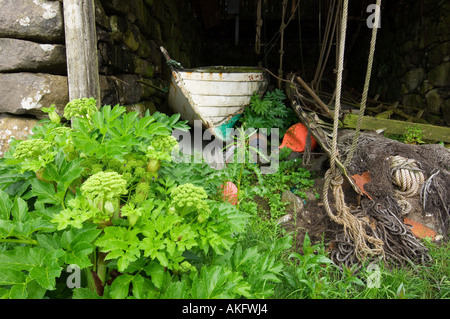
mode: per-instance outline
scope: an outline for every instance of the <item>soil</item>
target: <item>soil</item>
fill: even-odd
[[[319,191],[320,194],[323,188],[324,178],[317,178],[312,189],[305,192],[308,198],[304,204],[304,208],[296,212],[291,209],[287,209],[286,213],[293,216],[289,222],[284,224],[283,225],[287,232],[291,232],[295,234],[295,242],[297,245],[296,250],[300,252],[302,251],[302,246],[307,232],[312,244],[321,243],[325,239],[329,226],[329,218],[326,213],[321,200],[316,198],[314,189]]]

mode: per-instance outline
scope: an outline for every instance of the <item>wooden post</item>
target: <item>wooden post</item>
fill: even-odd
[[[95,17],[94,0],[63,0],[64,13],[65,35],[69,94],[69,100],[80,98],[96,98],[98,107],[100,104],[100,93],[99,74]]]

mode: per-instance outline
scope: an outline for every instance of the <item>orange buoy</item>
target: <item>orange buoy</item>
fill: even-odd
[[[233,183],[229,181],[230,182],[227,182],[225,186],[223,185],[221,185],[221,189],[223,189],[222,193],[222,197],[224,201],[228,201],[229,202],[233,205],[236,205],[237,203],[237,195],[238,191],[237,186]]]
[[[296,152],[302,152],[305,150],[306,140],[308,132],[307,128],[304,124],[300,123],[296,123],[287,130],[283,138],[282,143],[279,148],[287,147],[291,149]],[[317,142],[312,135],[311,138],[311,151],[317,146]]]

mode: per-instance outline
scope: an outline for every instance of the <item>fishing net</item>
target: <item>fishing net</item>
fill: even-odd
[[[367,195],[351,213],[362,222],[365,233],[372,237],[383,241],[383,258],[399,265],[425,263],[431,260],[426,245],[411,232],[411,226],[404,222],[406,216],[419,220],[424,224],[431,225],[444,239],[448,239],[450,222],[450,200],[448,192],[450,188],[450,152],[441,145],[410,145],[389,139],[375,133],[361,133],[356,150],[347,168],[349,175],[369,173],[371,180],[364,185],[364,190]],[[331,242],[332,258],[339,264],[350,266],[360,261],[357,255],[354,242],[341,227],[334,226],[334,238]],[[339,150],[343,161],[350,150],[354,131],[342,131],[339,138]],[[377,258],[381,256],[372,256]]]

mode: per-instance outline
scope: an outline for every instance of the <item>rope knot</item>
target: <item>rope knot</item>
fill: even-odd
[[[343,175],[337,174],[331,179],[331,184],[334,186],[339,186],[343,184],[344,180],[342,176]]]

